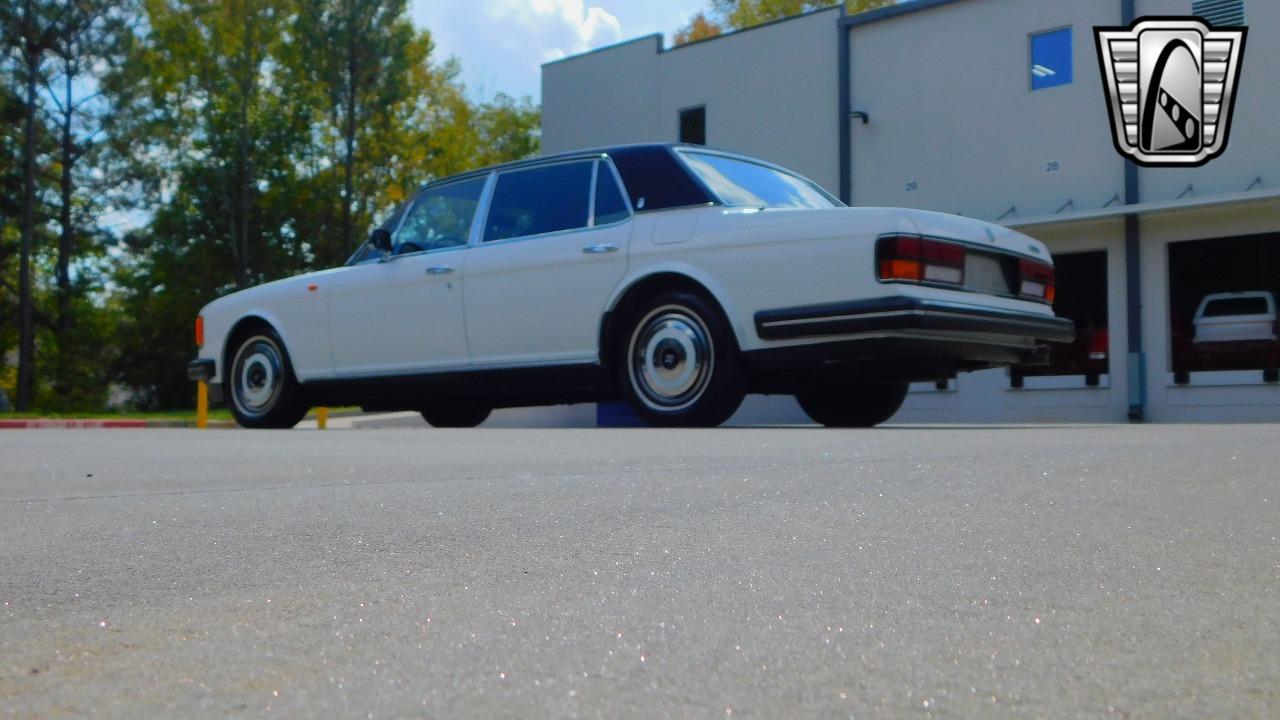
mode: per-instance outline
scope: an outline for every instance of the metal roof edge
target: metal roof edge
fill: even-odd
[[[963,0],[908,0],[907,2],[846,16],[841,22],[845,28],[868,24],[901,16],[958,2]]]
[[[662,33],[651,33],[646,35],[615,43],[543,63],[540,67],[542,68],[593,55],[648,40],[656,40],[656,53],[663,52],[664,37]]]
[[[1280,189],[1245,192],[1228,193],[1190,199],[1156,201],[1131,205],[1117,205],[1111,207],[1063,214],[1014,219],[1008,219],[999,223],[1011,229],[1073,223],[1120,218],[1129,215],[1151,215],[1211,208],[1220,206],[1280,200]]]
[[[659,52],[671,52],[705,43],[737,36],[751,31],[805,18],[833,10],[839,10],[843,14],[844,4],[840,3],[813,9],[794,15],[779,18],[755,25],[726,32],[719,35],[665,48]]]

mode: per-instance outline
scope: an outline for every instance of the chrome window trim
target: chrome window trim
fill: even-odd
[[[608,156],[604,156],[599,162],[601,166],[606,167],[614,179],[617,190],[621,194],[624,205],[627,211],[627,217],[615,222],[606,224],[602,227],[609,227],[631,219],[637,212],[633,207],[630,200],[629,194],[617,168]],[[593,185],[592,214],[592,227],[597,227],[594,222],[595,200],[595,193],[598,182]]]
[[[485,183],[478,204],[466,245],[390,256],[387,260],[377,257],[345,265],[350,267],[394,261],[398,259],[529,239],[539,239],[600,228],[613,228],[633,220],[638,214],[714,206],[718,203],[712,202],[650,210],[635,210],[620,173],[608,154],[600,153],[558,159],[542,163],[533,163],[503,171],[491,170],[483,176]],[[576,162],[593,162],[593,169],[589,201],[588,226],[546,233],[488,241],[483,241],[483,230],[500,175]],[[607,167],[614,180],[628,214],[625,218],[606,224],[595,224],[595,203],[600,166]],[[439,187],[482,179],[476,174],[424,186],[404,202],[409,206],[399,217],[394,228],[390,230],[394,238],[422,195]]]
[[[600,163],[598,159],[592,163],[591,180],[590,179],[588,202],[588,215],[586,227],[590,228],[595,226],[595,208],[597,193],[597,185]]]
[[[455,246],[447,247],[394,255],[392,255],[384,261],[375,259],[375,263],[387,262],[388,263],[398,261],[402,259],[465,250],[469,248],[469,245],[459,245]]]
[[[530,240],[537,240],[576,233],[589,233],[597,230],[611,228],[629,222],[633,218],[628,218],[612,223],[590,227],[582,227],[531,235],[522,236],[482,242],[481,246],[486,247]]]
[[[635,215],[649,214],[700,208],[721,207],[736,207],[725,205],[720,202],[713,202],[700,203],[659,208],[655,209],[645,209],[633,211]]]
[[[498,172],[489,172],[486,178],[486,183],[481,195],[481,199],[477,206],[477,213],[472,225],[470,236],[468,240],[468,247],[475,247],[480,245],[483,237],[483,229],[496,186]]]

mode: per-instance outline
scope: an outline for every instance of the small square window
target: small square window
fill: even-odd
[[[679,126],[680,142],[699,145],[706,145],[706,110],[704,105],[679,111]]]
[[[1039,90],[1069,84],[1073,81],[1072,28],[1064,28],[1037,34],[1031,36],[1031,90]]]

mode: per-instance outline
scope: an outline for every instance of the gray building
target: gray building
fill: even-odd
[[[1193,342],[1197,311],[1206,296],[1222,292],[1265,291],[1280,293],[1280,115],[1280,45],[1264,35],[1280,29],[1280,3],[1260,0],[918,0],[852,17],[837,7],[672,49],[656,34],[543,66],[543,144],[546,152],[626,142],[688,140],[759,156],[805,173],[853,205],[923,208],[1000,222],[1040,239],[1053,250],[1059,266],[1058,312],[1076,320],[1081,340],[1055,349],[1051,367],[977,372],[951,382],[916,386],[898,421],[1121,421],[1131,417],[1170,422],[1280,420],[1276,350],[1251,345],[1210,353]],[[1143,168],[1121,158],[1114,147],[1093,33],[1095,26],[1126,26],[1136,17],[1189,15],[1194,12],[1217,24],[1245,24],[1254,29],[1245,54],[1229,145],[1224,155],[1200,168]],[[784,421],[803,417],[789,399],[756,400],[745,406],[740,419]]]

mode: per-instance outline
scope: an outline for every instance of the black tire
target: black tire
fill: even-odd
[[[876,384],[832,381],[823,383],[810,390],[797,393],[796,397],[802,409],[816,422],[827,427],[840,428],[870,428],[887,421],[901,408],[908,391],[908,383],[890,383]]]
[[[661,427],[716,427],[730,418],[741,404],[745,394],[745,379],[734,334],[719,308],[699,294],[680,291],[665,294],[642,304],[624,325],[614,363],[624,395],[639,417],[649,425]]]
[[[252,429],[291,429],[304,418],[309,409],[309,405],[291,367],[291,362],[284,344],[275,331],[265,327],[255,329],[244,335],[231,356],[225,380],[231,412],[239,426]]]
[[[439,405],[421,411],[421,415],[427,423],[436,428],[474,428],[483,423],[491,413],[490,408],[467,405]]]

